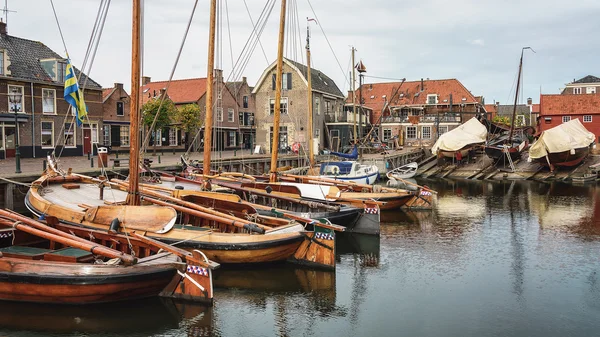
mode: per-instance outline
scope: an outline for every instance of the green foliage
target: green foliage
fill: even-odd
[[[160,97],[149,101],[142,106],[142,119],[144,125],[150,127],[152,124],[157,113],[158,112],[158,116],[154,128],[155,130],[159,130],[164,128],[172,123],[171,116],[174,116],[176,112],[176,109],[173,103],[169,98],[165,99],[159,112],[158,111],[161,101]]]
[[[176,121],[181,124],[182,129],[186,132],[193,132],[197,130],[202,124],[201,113],[200,107],[196,104],[188,104],[177,109],[176,116]]]
[[[511,124],[511,118],[507,116],[500,116],[498,115],[493,118],[493,122],[495,123],[504,124],[508,126],[512,125]],[[518,127],[523,126],[523,124],[521,120],[517,118],[515,122],[515,126]]]

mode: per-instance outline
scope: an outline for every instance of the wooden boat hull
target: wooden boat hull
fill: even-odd
[[[58,303],[81,304],[98,303],[119,301],[156,296],[171,282],[176,272],[173,266],[115,266],[79,264],[26,260],[18,258],[0,257],[0,299],[4,300],[41,303]]]
[[[496,162],[500,161],[504,158],[506,158],[506,154],[502,146],[486,146],[484,148],[486,155],[492,159]],[[518,147],[509,147],[508,150],[510,156],[513,161],[521,158],[521,151],[519,151]]]
[[[369,174],[360,176],[343,176],[345,175],[332,176],[324,175],[319,177],[326,178],[335,180],[339,180],[345,182],[353,182],[361,184],[366,184],[371,185],[373,184],[377,181],[379,174],[378,172],[374,172]]]
[[[565,151],[557,153],[549,153],[547,157],[537,158],[536,160],[540,165],[548,167],[550,166],[559,167],[571,167],[579,165],[589,154],[589,147],[575,149],[575,153],[573,154],[569,151]]]
[[[469,153],[473,148],[474,147],[470,146],[464,148],[457,151],[449,151],[439,150],[438,153],[438,157],[451,158],[457,159],[456,158],[457,152],[458,154],[459,152],[463,159],[467,157]]]

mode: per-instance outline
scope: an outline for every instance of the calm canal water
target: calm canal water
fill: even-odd
[[[346,236],[339,239],[337,269],[335,273],[304,270],[282,265],[259,269],[222,269],[215,276],[215,303],[213,308],[185,305],[157,299],[88,308],[0,304],[0,335],[180,336],[509,336],[597,336],[600,332],[600,188],[526,182],[420,181],[439,191],[437,207],[433,212],[405,213],[401,212],[383,213],[381,237]]]

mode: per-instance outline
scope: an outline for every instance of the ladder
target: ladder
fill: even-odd
[[[504,144],[503,147],[503,153],[504,151],[508,159],[508,161],[512,170],[512,172],[514,172],[516,171],[513,160],[512,159],[509,152],[509,148],[507,144]]]

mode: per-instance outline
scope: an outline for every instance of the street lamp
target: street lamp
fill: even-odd
[[[15,153],[16,163],[16,169],[15,173],[21,173],[20,160],[19,138],[18,117],[19,106],[22,98],[21,94],[13,91],[9,95],[9,100],[11,107],[15,114],[15,147],[16,155]]]

